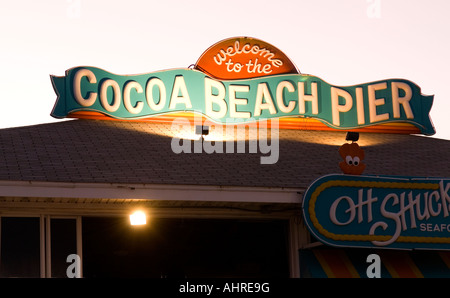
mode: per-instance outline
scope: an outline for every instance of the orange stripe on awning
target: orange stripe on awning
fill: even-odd
[[[401,254],[393,252],[382,252],[381,259],[386,268],[389,272],[392,277],[397,278],[423,278],[424,276],[408,254]]]
[[[133,119],[116,119],[100,113],[99,112],[85,111],[72,112],[66,117],[71,118],[92,119],[103,120],[109,120],[135,122],[172,123],[172,121],[180,117],[185,118],[190,121],[194,121],[194,113],[190,112],[177,112],[145,118]],[[308,130],[329,131],[335,131],[337,130],[326,125],[317,119],[300,117],[286,117],[284,118],[279,118],[278,126],[282,129]],[[385,133],[414,134],[420,133],[420,129],[409,123],[400,123],[393,123],[379,124],[361,128],[345,130],[346,131],[364,132]],[[203,122],[208,121],[205,116],[200,116]],[[267,126],[270,127],[271,122],[267,122]]]
[[[440,257],[442,258],[445,264],[446,264],[449,269],[450,267],[450,252],[446,251],[447,252],[439,252]]]
[[[333,278],[356,278],[360,277],[357,271],[353,265],[348,258],[344,251],[328,250],[315,250],[314,252],[315,256],[321,265],[328,277]]]

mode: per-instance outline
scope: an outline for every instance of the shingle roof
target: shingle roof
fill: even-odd
[[[345,132],[308,131],[302,130],[279,130],[279,158],[275,164],[260,164],[261,156],[271,155],[260,153],[248,153],[248,145],[245,153],[174,153],[171,146],[176,129],[169,124],[134,122],[90,120],[72,120],[54,123],[4,129],[0,130],[0,180],[61,182],[175,184],[202,185],[286,187],[305,188],[314,180],[323,175],[341,172],[338,164],[341,160],[337,150],[345,141]],[[361,133],[359,144],[365,151],[366,174],[442,177],[450,177],[450,141],[420,136],[392,134]]]

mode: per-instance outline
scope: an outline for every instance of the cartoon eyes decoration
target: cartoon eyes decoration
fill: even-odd
[[[344,174],[359,175],[364,171],[365,165],[362,161],[364,158],[364,150],[361,149],[357,143],[353,142],[351,143],[346,143],[342,145],[339,149],[339,153],[343,160],[339,164],[341,169]]]
[[[345,161],[346,159],[346,163],[351,166],[351,165],[358,166],[360,162],[360,158],[357,156],[353,157],[353,158],[349,155],[347,155]]]

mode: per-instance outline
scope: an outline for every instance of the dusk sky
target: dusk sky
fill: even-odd
[[[393,78],[407,79],[420,86],[423,94],[434,96],[431,118],[436,130],[434,137],[450,140],[450,57],[450,2],[446,0],[419,1],[415,0],[321,0],[315,1],[293,0],[231,0],[227,1],[193,0],[188,1],[178,0],[155,1],[55,0],[42,1],[21,0],[0,2],[1,45],[0,54],[0,128],[64,121],[50,116],[56,98],[49,75],[63,76],[67,69],[77,66],[95,66],[117,74],[138,74],[174,68],[185,68],[195,63],[204,51],[217,42],[230,37],[249,36],[263,40],[282,50],[297,66],[301,73],[314,75],[333,85],[346,86]]]

